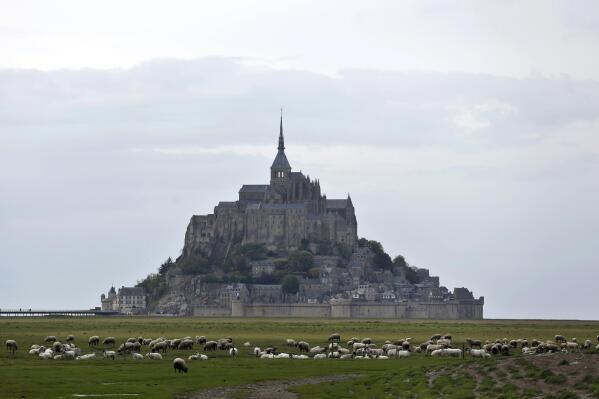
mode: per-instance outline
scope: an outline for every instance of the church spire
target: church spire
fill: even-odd
[[[282,115],[282,109],[281,107],[280,126],[280,130],[279,141],[278,150],[283,150],[285,149],[284,142],[283,130]]]

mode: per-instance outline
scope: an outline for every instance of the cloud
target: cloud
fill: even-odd
[[[599,190],[593,183],[599,178],[599,83],[562,78],[517,79],[475,74],[340,69],[333,77],[302,70],[274,69],[233,57],[188,60],[156,60],[129,69],[60,71],[0,70],[0,250],[4,255],[0,268],[15,278],[0,281],[5,306],[87,307],[98,303],[98,296],[112,284],[131,284],[156,268],[166,257],[180,254],[185,226],[192,214],[210,213],[218,200],[234,200],[242,183],[266,183],[277,143],[279,107],[283,107],[287,154],[293,168],[318,178],[329,198],[344,197],[349,190],[356,205],[360,235],[381,240],[391,255],[401,253],[413,264],[429,268],[449,287],[465,285],[487,298],[487,317],[599,317],[593,304],[586,305],[590,288],[569,289],[556,305],[541,307],[536,303],[554,303],[554,287],[565,285],[562,278],[565,268],[594,282],[599,276],[595,270]],[[53,285],[48,285],[48,269],[65,276],[94,276],[90,279],[77,279],[68,296],[57,296]],[[491,277],[499,273],[518,277],[507,289]]]

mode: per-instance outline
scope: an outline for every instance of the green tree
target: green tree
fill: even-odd
[[[182,274],[192,275],[205,274],[210,272],[211,268],[209,263],[207,259],[200,255],[192,255],[180,261],[177,265]]]
[[[314,261],[313,254],[307,251],[303,251],[299,250],[291,253],[288,258],[288,264],[291,271],[295,272],[304,273],[314,266]]]
[[[393,263],[395,266],[402,267],[408,267],[408,265],[405,259],[402,255],[398,255],[393,259]]]
[[[289,274],[285,276],[284,276],[281,283],[282,285],[282,289],[283,293],[288,294],[296,294],[299,290],[299,281],[298,279],[295,275]]]
[[[166,274],[170,268],[171,269],[174,265],[174,263],[172,260],[170,256],[159,268],[158,273],[160,275],[166,275]]]
[[[373,264],[376,268],[386,270],[391,270],[393,267],[393,263],[390,257],[387,253],[383,252],[381,253],[376,253],[373,258]]]
[[[265,260],[268,256],[268,250],[264,246],[260,244],[248,243],[241,246],[237,248],[235,252],[236,254],[246,256],[250,260]]]

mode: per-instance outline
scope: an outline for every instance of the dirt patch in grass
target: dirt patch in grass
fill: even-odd
[[[234,387],[221,387],[207,390],[196,393],[189,396],[182,396],[181,399],[239,399],[243,398],[254,399],[294,399],[298,397],[297,393],[289,392],[288,388],[301,385],[309,385],[341,381],[356,377],[352,375],[339,375],[335,376],[316,377],[293,380],[271,381],[267,381]]]
[[[475,392],[476,397],[509,397],[534,398],[538,397],[549,398],[585,398],[598,397],[599,375],[599,356],[586,354],[563,354],[522,356],[497,359],[495,367],[482,367],[478,364],[472,364],[465,368],[466,372],[472,376],[477,382]]]

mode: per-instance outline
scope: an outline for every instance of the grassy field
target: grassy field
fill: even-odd
[[[258,359],[249,356],[250,349],[240,346],[246,340],[257,346],[277,345],[281,351],[288,351],[284,344],[286,338],[307,340],[311,345],[324,344],[330,332],[340,332],[344,341],[353,336],[371,338],[380,345],[384,340],[411,337],[417,343],[425,340],[435,333],[451,333],[458,348],[467,337],[492,340],[499,338],[551,339],[556,333],[578,338],[579,342],[587,338],[595,339],[599,331],[599,322],[565,321],[404,321],[285,319],[246,319],[162,318],[117,317],[113,318],[0,318],[0,340],[16,339],[20,348],[14,358],[3,350],[0,356],[0,398],[49,398],[108,397],[158,398],[189,397],[195,392],[216,387],[229,387],[269,380],[289,380],[319,376],[352,376],[346,381],[291,387],[303,397],[420,397],[475,397],[475,391],[482,397],[526,397],[528,393],[511,380],[489,386],[488,379],[501,380],[501,375],[491,374],[504,359],[481,361],[429,357],[415,355],[408,359],[378,360],[316,360]],[[87,353],[87,338],[92,335],[115,336],[120,343],[130,336],[177,338],[187,336],[206,335],[209,340],[231,335],[241,350],[239,358],[230,360],[223,352],[209,353],[210,361],[188,362],[190,373],[174,374],[171,362],[177,356],[185,358],[196,351],[169,351],[162,361],[122,359],[110,360],[99,357],[90,361],[45,361],[27,354],[30,344],[41,344],[45,336],[52,334],[63,340],[69,334],[75,334],[78,345]],[[595,374],[580,376],[581,387],[592,393],[596,386]],[[515,363],[512,367],[522,367],[522,378],[528,378],[526,366]],[[560,385],[556,383],[555,394],[560,395]],[[238,391],[233,397],[243,397],[243,391]],[[540,376],[535,383],[546,384]]]

